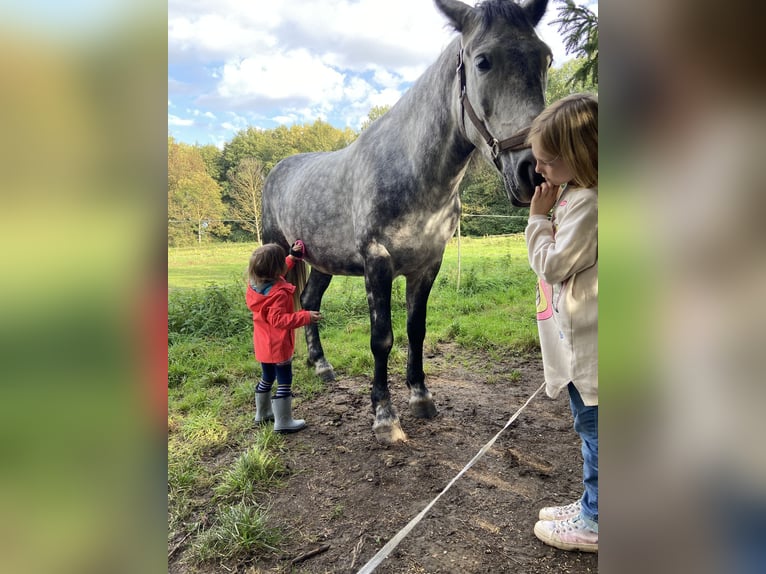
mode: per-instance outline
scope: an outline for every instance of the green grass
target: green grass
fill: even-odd
[[[281,438],[270,425],[253,428],[253,390],[261,372],[252,352],[252,319],[244,301],[242,274],[254,244],[221,244],[169,250],[168,443],[168,501],[169,541],[190,535],[191,552],[186,557],[195,562],[218,561],[222,563],[278,549],[281,534],[268,524],[268,511],[255,503],[288,476],[281,458]],[[461,239],[459,263],[457,240],[449,242],[443,263],[429,299],[425,349],[432,352],[443,342],[483,351],[494,357],[525,354],[538,349],[535,315],[535,278],[528,265],[524,237],[519,235]],[[339,377],[372,374],[373,360],[369,347],[369,318],[363,277],[334,277],[321,304],[325,320],[319,325],[324,348]],[[404,378],[407,353],[405,279],[396,278],[392,291],[392,323],[395,342],[388,362],[392,378]],[[306,363],[305,341],[298,332],[294,368],[294,390],[302,401],[326,392],[326,386]],[[502,377],[498,375],[487,382],[501,383],[518,379],[518,371]],[[342,506],[333,510],[334,518],[343,514]]]
[[[230,560],[239,557],[252,557],[275,551],[281,539],[281,533],[276,529],[269,526],[267,513],[262,507],[254,506],[244,502],[240,502],[232,506],[225,506],[221,508],[212,526],[200,534],[193,544],[195,558],[199,562],[206,562]]]
[[[203,287],[209,284],[222,284],[241,280],[244,276],[249,258],[252,252],[258,245],[254,243],[218,243],[168,249],[168,271],[169,287],[173,290],[178,289]]]
[[[280,435],[273,431],[273,426],[269,426],[258,436],[270,438],[258,441],[242,454],[230,469],[223,474],[219,483],[214,490],[216,495],[224,498],[233,497],[245,500],[248,496],[256,494],[260,490],[265,490],[280,483],[280,479],[286,472],[285,466],[278,452],[275,452],[274,441],[271,437],[279,437]],[[281,446],[281,441],[277,444]]]

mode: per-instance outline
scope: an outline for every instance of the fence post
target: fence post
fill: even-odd
[[[459,293],[460,289],[461,271],[461,217],[459,217],[457,231],[458,231],[457,252],[458,257],[457,276],[457,285],[456,289]]]

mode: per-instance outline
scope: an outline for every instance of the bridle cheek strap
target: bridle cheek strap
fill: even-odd
[[[484,140],[489,147],[496,166],[500,169],[500,163],[498,157],[501,152],[508,151],[519,151],[531,147],[525,142],[530,128],[526,127],[506,139],[499,141],[488,130],[485,123],[476,113],[467,96],[465,70],[463,60],[463,52],[462,48],[458,54],[458,64],[456,72],[459,76],[460,86],[461,117],[463,122],[463,128],[465,132],[465,114],[467,114],[473,125],[481,135]]]

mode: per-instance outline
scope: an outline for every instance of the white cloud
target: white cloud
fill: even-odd
[[[403,82],[402,76],[392,74],[390,71],[379,66],[373,66],[374,73],[373,76],[373,80],[378,84],[387,88],[391,88],[398,87]]]
[[[245,27],[235,14],[224,15],[216,13],[202,15],[193,19],[186,16],[173,17],[168,19],[168,44],[170,53],[183,54],[198,58],[203,61],[212,60],[227,60],[242,55],[275,48],[277,40],[266,30]]]
[[[168,125],[173,126],[181,126],[179,127],[191,126],[195,123],[193,119],[184,119],[172,114],[168,114]]]
[[[295,123],[298,119],[297,115],[293,114],[287,115],[280,115],[272,117],[271,119],[276,122],[280,124],[289,125]]]
[[[236,100],[283,100],[317,104],[322,101],[338,101],[343,93],[344,76],[330,67],[322,63],[320,59],[304,50],[296,50],[283,54],[272,55],[267,57],[259,56],[244,59],[239,62],[224,64],[221,81],[217,88],[217,96]]]
[[[360,77],[352,76],[348,80],[344,86],[344,98],[350,102],[366,100],[370,94],[374,92],[373,88],[367,81]]]
[[[319,117],[357,128],[373,106],[394,104],[408,86],[422,74],[456,34],[431,0],[329,0],[265,0],[259,3],[240,0],[169,0],[168,11],[169,94],[173,99],[173,106],[195,110],[194,116],[210,129],[239,130],[254,124],[269,127],[275,123],[312,122]],[[565,54],[560,33],[546,24],[557,17],[556,4],[551,0],[546,16],[537,31],[554,52],[554,65],[559,66],[571,57]],[[192,121],[169,115],[169,125],[188,125]],[[223,118],[219,110],[238,110],[245,115]],[[590,0],[575,0],[587,4],[597,13],[597,4]]]
[[[216,117],[213,113],[209,111],[205,111],[198,109],[191,109],[186,111],[196,117],[202,117],[210,119],[216,119]]]

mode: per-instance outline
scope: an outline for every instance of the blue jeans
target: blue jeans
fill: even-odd
[[[582,515],[586,524],[594,530],[598,531],[598,406],[585,406],[579,393],[573,384],[569,382],[568,387],[571,408],[574,418],[574,429],[580,436],[582,441],[583,473],[584,492],[581,499]]]

